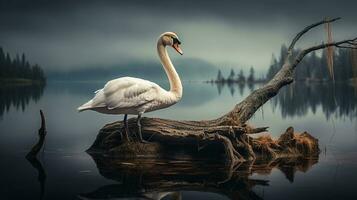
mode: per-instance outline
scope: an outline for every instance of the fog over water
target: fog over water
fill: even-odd
[[[47,71],[69,70],[90,67],[103,67],[115,65],[119,67],[135,61],[157,61],[156,49],[156,40],[159,34],[165,31],[176,31],[183,42],[184,56],[172,55],[173,59],[198,58],[222,68],[237,66],[247,69],[251,65],[255,66],[258,72],[265,72],[270,62],[272,53],[278,53],[281,44],[286,43],[304,26],[327,17],[344,17],[341,21],[333,25],[335,39],[349,38],[357,34],[357,13],[352,9],[357,7],[357,1],[283,1],[279,0],[267,1],[161,1],[81,1],[42,1],[2,0],[0,4],[0,45],[14,54],[18,52],[25,52],[31,61],[40,64]],[[320,43],[324,38],[323,27],[306,35],[298,46],[305,46]],[[173,50],[168,53],[173,54]]]

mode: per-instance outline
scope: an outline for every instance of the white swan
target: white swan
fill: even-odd
[[[142,79],[130,77],[124,77],[112,80],[106,83],[103,89],[95,91],[95,97],[86,103],[78,107],[78,111],[91,110],[107,114],[124,114],[124,121],[126,133],[124,134],[127,140],[129,140],[128,133],[127,114],[133,114],[138,115],[137,120],[139,138],[141,142],[145,142],[142,137],[140,120],[143,113],[165,108],[177,103],[182,98],[182,86],[181,81],[167,53],[166,46],[172,46],[176,51],[182,55],[183,53],[179,46],[181,43],[176,34],[172,32],[166,32],[159,36],[157,44],[157,51],[170,83],[170,91],[167,91],[155,83]]]

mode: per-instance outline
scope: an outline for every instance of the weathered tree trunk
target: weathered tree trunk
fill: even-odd
[[[232,110],[223,116],[213,120],[191,121],[181,121],[153,118],[144,118],[141,120],[142,126],[143,138],[154,143],[150,144],[124,143],[121,136],[124,129],[122,121],[109,124],[102,128],[95,142],[89,150],[93,152],[107,153],[117,156],[168,156],[177,155],[179,151],[184,151],[194,158],[215,157],[222,153],[222,148],[212,148],[212,146],[219,147],[223,147],[223,152],[228,161],[234,163],[239,161],[255,159],[257,156],[280,157],[315,155],[319,152],[318,145],[318,141],[307,133],[295,134],[291,127],[277,140],[273,140],[263,137],[255,139],[248,135],[266,131],[268,127],[253,128],[246,124],[246,123],[262,105],[277,94],[281,88],[293,82],[293,76],[294,70],[303,58],[310,52],[332,46],[347,48],[356,48],[357,38],[337,42],[318,45],[303,50],[294,58],[292,52],[297,41],[307,32],[311,29],[320,25],[338,20],[339,18],[329,20],[326,19],[307,27],[297,34],[289,46],[285,62],[280,70],[271,80],[260,88],[255,90]],[[137,127],[134,119],[129,119],[129,129],[133,136],[137,131]]]

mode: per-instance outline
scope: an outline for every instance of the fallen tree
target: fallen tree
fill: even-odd
[[[193,121],[178,121],[165,119],[151,118],[142,118],[141,122],[142,126],[143,138],[152,143],[148,144],[143,144],[132,141],[122,140],[122,136],[125,130],[123,122],[119,121],[105,126],[101,129],[94,143],[88,151],[109,154],[113,156],[134,157],[142,156],[147,157],[151,156],[156,157],[194,158],[195,159],[216,158],[224,155],[226,161],[235,163],[246,160],[252,160],[258,157],[278,158],[285,157],[296,157],[317,155],[319,153],[318,140],[307,133],[295,133],[292,127],[288,128],[284,134],[278,139],[274,140],[266,136],[255,138],[251,137],[250,134],[266,132],[268,127],[253,128],[246,123],[262,105],[277,94],[281,88],[293,82],[293,76],[294,70],[305,56],[311,52],[322,49],[332,47],[357,49],[357,38],[335,42],[330,41],[301,50],[297,55],[293,55],[293,51],[296,44],[301,38],[306,33],[312,29],[321,25],[328,24],[340,19],[339,17],[333,19],[325,19],[321,21],[310,25],[306,27],[294,37],[288,49],[285,61],[282,67],[272,79],[260,88],[255,90],[251,94],[238,104],[228,113],[216,119],[211,120]],[[130,119],[128,123],[130,132],[133,136],[137,134],[137,128],[135,119]]]

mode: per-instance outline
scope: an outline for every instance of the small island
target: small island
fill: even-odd
[[[266,79],[264,77],[260,78],[256,78],[255,75],[255,71],[253,67],[250,67],[249,73],[248,77],[245,77],[243,69],[240,69],[239,73],[236,76],[236,74],[233,68],[232,68],[228,77],[226,78],[222,75],[222,71],[220,70],[219,69],[217,75],[216,79],[214,79],[206,81],[208,83],[227,84],[225,83],[230,84],[235,83],[242,84],[249,83],[247,84],[258,83],[262,83],[266,82]]]
[[[19,54],[16,54],[15,58],[11,58],[10,53],[4,51],[2,47],[0,47],[0,83],[17,84],[43,84],[47,81],[43,69],[37,64],[31,64],[26,58],[24,52],[20,58]]]

